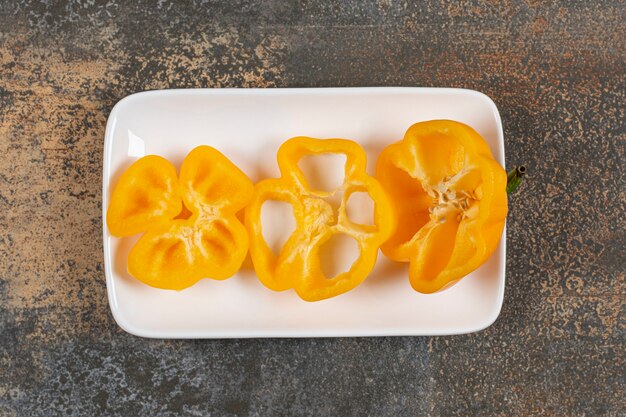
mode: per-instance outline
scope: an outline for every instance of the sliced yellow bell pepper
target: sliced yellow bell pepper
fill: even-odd
[[[448,120],[435,120],[415,124],[408,129],[403,140],[386,147],[378,158],[376,176],[391,197],[398,220],[398,228],[388,241],[381,247],[385,255],[396,261],[410,262],[409,277],[412,288],[423,293],[431,293],[447,288],[480,266],[495,251],[503,231],[507,209],[507,173],[494,159],[486,142],[474,129],[461,123]]]
[[[245,228],[236,215],[250,200],[253,190],[253,185],[246,175],[220,152],[208,146],[200,146],[191,151],[184,160],[178,178],[174,166],[166,160],[157,156],[146,156],[134,163],[122,176],[113,193],[107,215],[108,228],[114,236],[126,236],[146,232],[130,251],[128,259],[128,271],[132,276],[153,287],[179,290],[189,287],[202,278],[223,279],[231,277],[240,267],[248,251],[248,238]]]
[[[305,137],[297,137],[289,140],[280,147],[277,157],[281,178],[263,180],[256,185],[252,201],[246,210],[245,219],[250,239],[250,254],[258,277],[267,288],[277,291],[293,288],[301,298],[307,301],[317,301],[345,293],[360,284],[373,269],[380,244],[390,236],[395,226],[395,221],[388,198],[378,181],[366,174],[366,156],[364,151],[356,142],[340,139],[317,139]],[[327,191],[313,189],[297,164],[305,155],[342,154],[346,156],[345,179],[338,189]],[[264,239],[261,221],[261,209],[266,200],[276,200],[291,204],[297,227],[277,255],[273,253]],[[334,234],[344,234],[356,240],[360,251],[359,256],[349,270],[332,277],[324,276],[320,260],[320,249]],[[365,191],[374,202],[374,216],[372,224],[356,224],[348,218],[346,207],[351,194]],[[338,209],[334,209],[329,199],[341,194],[341,202]]]

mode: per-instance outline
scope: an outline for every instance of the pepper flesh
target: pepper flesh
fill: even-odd
[[[248,203],[253,191],[253,185],[246,175],[220,152],[208,146],[201,146],[192,150],[184,160],[178,178],[174,166],[163,158],[156,156],[147,156],[134,163],[122,176],[113,193],[107,216],[107,223],[112,234],[120,237],[145,232],[130,251],[128,258],[128,270],[131,275],[148,285],[159,288],[179,290],[189,287],[202,278],[223,279],[230,277],[239,269],[247,253],[248,237],[245,228],[235,214]]]
[[[434,120],[415,124],[408,129],[403,140],[388,146],[380,155],[377,164],[377,177],[392,199],[399,226],[395,232],[381,248],[385,255],[395,261],[410,262],[409,279],[414,290],[424,293],[432,293],[449,287],[484,263],[495,250],[502,234],[507,213],[506,172],[494,159],[486,142],[474,129],[461,123],[448,120]]]
[[[162,225],[181,212],[182,204],[176,170],[174,166],[166,159],[155,155],[148,155],[136,161],[121,176],[112,194],[111,202],[107,211],[107,224],[110,232],[113,236],[120,237],[130,236],[145,231],[148,225]]]
[[[250,254],[258,277],[267,288],[277,291],[293,288],[304,301],[317,301],[347,292],[361,283],[373,269],[380,244],[390,236],[395,226],[395,222],[388,197],[377,180],[366,174],[366,154],[356,142],[342,139],[317,139],[306,137],[297,137],[289,140],[280,147],[277,157],[281,178],[263,180],[256,185],[252,201],[246,209],[245,221],[250,239]],[[313,189],[297,164],[305,155],[342,154],[346,156],[344,183],[336,189],[327,191]],[[266,200],[275,200],[288,203],[292,206],[296,227],[277,255],[272,252],[263,236],[261,220],[261,208]],[[359,249],[359,256],[349,270],[332,277],[325,277],[320,260],[320,248],[336,234],[344,234],[355,240]],[[374,203],[373,224],[360,224],[350,221],[347,212],[347,202],[354,192],[366,192]],[[341,194],[341,202],[338,209],[334,209],[328,200]]]

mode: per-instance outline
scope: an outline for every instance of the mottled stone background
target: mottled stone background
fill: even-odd
[[[45,1],[16,0],[0,3],[0,414],[9,416],[98,415],[235,415],[284,416],[535,415],[622,416],[626,414],[625,223],[625,4],[621,1],[428,1],[424,2],[366,1],[195,1],[191,2]],[[105,121],[114,103],[128,94],[149,89],[181,87],[314,87],[319,86],[440,86],[475,88],[491,96],[500,109],[504,125],[508,166],[524,162],[532,173],[520,193],[512,197],[508,228],[507,285],[503,313],[494,325],[479,334],[451,337],[278,340],[179,341],[144,340],[125,333],[114,323],[107,304],[101,242],[101,167]]]

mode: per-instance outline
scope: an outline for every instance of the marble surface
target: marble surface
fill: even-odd
[[[574,2],[522,1],[399,2],[391,1],[161,1],[157,2],[8,0],[0,3],[0,391],[0,416],[158,415],[271,416],[547,415],[616,416],[626,413],[625,216],[625,15],[623,1]],[[528,181],[510,200],[506,293],[503,311],[494,325],[480,333],[453,337],[195,341],[147,340],[127,335],[114,323],[107,303],[101,244],[101,183],[103,138],[106,119],[114,103],[130,93],[156,88],[233,87],[399,86],[466,87],[491,95],[502,113],[508,166],[525,162],[530,172]]]

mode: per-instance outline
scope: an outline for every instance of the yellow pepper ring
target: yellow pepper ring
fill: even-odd
[[[355,142],[342,139],[317,139],[305,137],[297,137],[289,140],[280,147],[277,157],[282,178],[263,180],[256,185],[252,201],[246,210],[246,225],[250,239],[250,253],[258,277],[267,288],[277,291],[293,288],[301,298],[307,301],[317,301],[344,293],[354,288],[364,280],[374,267],[379,247],[391,234],[396,225],[388,197],[378,181],[366,174],[366,156],[364,150]],[[323,198],[330,196],[328,192],[313,190],[297,164],[306,155],[330,154],[342,154],[346,156],[345,178],[340,190],[344,194],[337,214]],[[296,222],[296,229],[276,256],[264,241],[261,221],[261,207],[266,200],[277,200],[291,204]],[[340,233],[346,234],[357,242],[360,254],[349,270],[334,277],[326,277],[322,271],[319,253],[320,247],[334,235]],[[346,209],[348,199],[353,192],[367,192],[375,204],[373,225],[354,224],[347,216]]]

